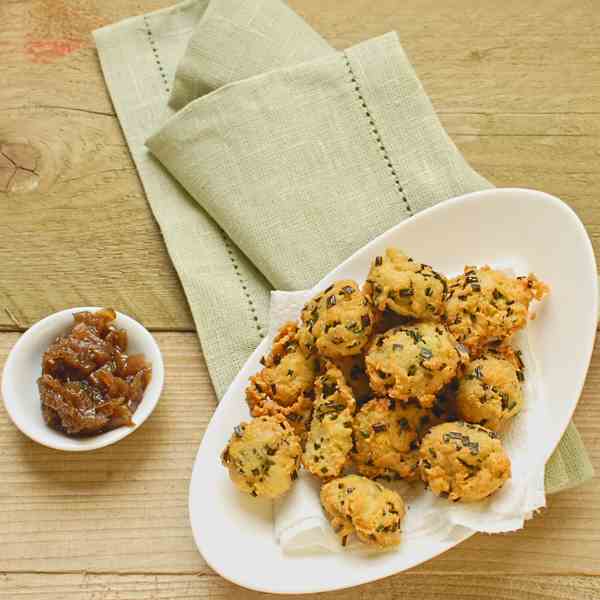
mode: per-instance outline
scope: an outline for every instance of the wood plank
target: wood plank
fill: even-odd
[[[176,275],[167,257],[157,225],[150,214],[106,92],[90,32],[98,27],[138,13],[170,5],[172,0],[89,2],[82,0],[33,0],[0,3],[0,49],[5,80],[11,83],[0,88],[0,176],[0,329],[13,330],[27,326],[54,310],[74,305],[111,304],[157,329],[193,330],[193,323]],[[597,36],[600,14],[590,1],[550,0],[545,2],[454,0],[442,3],[418,0],[368,2],[364,0],[293,0],[289,3],[339,49],[395,28],[446,127],[467,159],[496,185],[536,187],[558,195],[574,206],[590,233],[596,253],[600,259],[600,209],[596,200],[599,188],[600,58]]]
[[[166,575],[62,574],[58,575],[25,573],[0,575],[0,597],[12,600],[149,600],[181,600],[185,598],[220,600],[234,598],[238,600],[274,600],[282,596],[248,591],[228,582],[215,575],[198,576],[193,574],[179,575]],[[295,595],[286,596],[291,600],[315,600],[320,597],[329,600],[360,600],[366,596],[375,600],[393,599],[398,600],[438,600],[442,597],[446,600],[478,600],[503,598],[501,600],[590,600],[600,595],[600,579],[595,577],[573,576],[516,576],[509,578],[496,576],[436,574],[413,574],[397,576],[351,589],[323,594]]]
[[[6,179],[6,164],[0,164],[0,260],[4,270],[0,279],[0,329],[22,329],[53,311],[75,306],[110,305],[156,328],[194,330],[193,322],[177,276],[165,250],[160,231],[151,214],[108,95],[90,31],[143,10],[152,10],[165,6],[170,2],[145,1],[143,7],[133,2],[78,2],[59,0],[35,0],[31,2],[2,3],[0,7],[0,44],[3,75],[11,84],[0,91],[0,155],[14,162],[19,153],[37,156],[33,173],[18,169],[18,177]]]
[[[41,447],[19,434],[0,408],[0,529],[2,536],[0,571],[80,571],[132,573],[211,573],[194,546],[188,523],[187,498],[189,479],[196,450],[216,404],[196,337],[190,333],[160,333],[155,335],[165,356],[166,390],[154,414],[141,429],[116,445],[91,453],[75,454],[57,452]],[[491,536],[477,535],[458,547],[416,569],[420,573],[477,573],[600,574],[600,514],[600,478],[578,488],[549,498],[548,508],[518,533]],[[597,469],[600,463],[600,338],[582,399],[577,410],[576,421]],[[0,333],[0,369],[17,334]]]
[[[8,185],[11,189],[0,196],[0,259],[3,269],[0,284],[0,324],[9,327],[19,324],[25,326],[52,312],[75,306],[111,306],[157,328],[172,327],[194,329],[177,276],[165,250],[161,235],[149,209],[117,121],[114,117],[73,110],[24,108],[8,111],[11,120],[3,128],[3,140],[11,140],[12,144],[0,145],[0,152],[18,164],[30,155],[34,157],[34,170],[19,170],[30,179],[20,183],[14,178]]]

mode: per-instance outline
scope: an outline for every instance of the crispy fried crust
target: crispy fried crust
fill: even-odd
[[[308,429],[313,402],[314,390],[314,380],[318,372],[318,358],[314,355],[306,355],[300,350],[298,342],[298,329],[296,324],[290,322],[283,325],[275,338],[271,352],[263,360],[264,368],[250,379],[250,383],[246,390],[247,401],[253,416],[264,416],[280,414],[286,417],[296,432],[301,435]]]
[[[371,387],[376,394],[406,401],[416,397],[423,407],[431,407],[435,401],[435,395],[456,376],[459,370],[468,359],[467,355],[459,348],[450,334],[441,324],[424,322],[395,328],[375,338],[368,351],[365,361]]]
[[[221,456],[223,465],[229,470],[230,478],[239,490],[250,495],[271,498],[279,497],[288,491],[297,476],[301,454],[300,440],[282,415],[256,418],[249,422],[237,426]]]
[[[439,319],[444,311],[444,299],[447,286],[446,279],[429,266],[414,261],[396,248],[388,248],[383,256],[377,256],[372,263],[364,288],[365,293],[371,297],[374,305],[380,312],[388,309],[401,316],[427,320]]]
[[[443,424],[433,427],[423,439],[420,450],[420,461],[419,465],[421,477],[435,495],[446,497],[453,501],[471,502],[481,500],[491,495],[498,490],[511,475],[511,465],[510,460],[495,433],[480,426],[461,422]]]
[[[501,272],[493,270],[488,266],[479,268],[468,266],[464,268],[464,274],[452,279],[448,283],[445,320],[448,328],[458,341],[465,345],[473,357],[483,352],[488,344],[500,344],[506,341],[517,331],[525,326],[527,322],[529,306],[532,300],[541,300],[549,291],[548,286],[539,280],[532,274],[526,277],[511,277]]]
[[[513,362],[495,353],[487,352],[470,364],[463,376],[459,379],[456,400],[457,415],[463,420],[472,423],[476,423],[494,431],[501,429],[505,423],[521,411],[523,398],[519,377],[523,374],[515,366]]]
[[[371,303],[367,296],[361,292],[357,283],[352,280],[341,280],[330,286],[322,293],[318,295],[307,303],[301,313],[302,325],[299,336],[301,346],[306,353],[316,350],[322,355],[329,358],[336,358],[360,354],[367,343],[373,327],[373,313]]]
[[[370,478],[399,479],[415,479],[418,475],[418,442],[423,433],[427,431],[436,419],[431,411],[423,408],[417,403],[405,403],[392,399],[374,399],[364,405],[356,415],[353,424],[355,448],[352,458],[360,474]]]
[[[404,503],[399,494],[363,477],[355,475],[348,475],[325,484],[321,489],[321,502],[334,530],[342,540],[342,544],[346,545],[348,536],[354,532],[363,543],[383,548],[395,546],[400,542],[400,525],[405,513]]]
[[[342,372],[330,361],[326,361],[324,365],[324,372],[316,380],[315,386],[316,396],[312,420],[308,434],[302,459],[305,468],[318,477],[324,480],[328,480],[339,475],[346,464],[353,444],[352,435],[352,421],[356,405],[354,397],[350,388],[345,382]]]

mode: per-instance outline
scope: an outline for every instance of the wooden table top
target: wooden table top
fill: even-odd
[[[256,598],[263,595],[239,589],[213,573],[195,549],[187,519],[187,491],[194,455],[216,403],[185,299],[146,201],[103,81],[90,32],[97,27],[171,4],[173,0],[2,0],[0,8],[0,368],[20,332],[49,313],[71,306],[110,305],[135,317],[155,332],[166,361],[166,388],[157,410],[142,429],[116,445],[89,454],[58,453],[31,442],[15,429],[0,406],[0,598],[99,600],[201,598]],[[591,0],[450,0],[443,2],[416,0],[293,0],[289,3],[334,45],[340,48],[395,28],[448,131],[471,164],[496,185],[538,188],[561,197],[573,207],[588,229],[598,258],[600,245],[600,7]],[[492,536],[477,535],[445,554],[409,572],[352,590],[326,594],[331,599],[396,598],[464,600],[468,598],[600,599],[600,479],[575,489],[548,498],[548,508],[517,533]],[[596,352],[575,419],[596,467],[600,470],[600,356]]]

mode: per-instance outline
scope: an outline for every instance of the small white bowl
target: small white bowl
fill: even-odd
[[[94,436],[83,438],[72,438],[49,427],[44,421],[41,410],[41,403],[37,383],[37,379],[41,376],[42,356],[53,341],[60,335],[68,331],[73,324],[72,314],[83,311],[97,311],[99,307],[79,307],[61,311],[45,318],[35,324],[20,337],[10,352],[4,367],[2,381],[2,394],[6,410],[17,428],[34,441],[51,448],[68,451],[87,451],[101,448],[117,442],[137,429],[150,415],[158,402],[163,387],[164,375],[164,367],[161,353],[156,342],[150,333],[139,322],[117,311],[116,325],[128,332],[128,354],[143,353],[152,367],[152,377],[141,402],[133,416],[134,426],[129,427],[125,426]]]

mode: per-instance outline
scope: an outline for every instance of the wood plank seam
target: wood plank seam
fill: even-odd
[[[157,576],[182,577],[190,576],[199,577],[222,577],[213,571],[182,570],[125,570],[121,571],[113,570],[92,570],[88,569],[72,570],[28,570],[1,570],[0,575],[34,575],[49,576],[72,575],[108,576],[131,577],[153,575]],[[531,571],[525,572],[516,572],[515,576],[526,577],[573,577],[600,578],[600,572],[578,571],[572,570],[550,571]],[[443,576],[482,576],[482,571],[461,569],[461,570],[436,570],[418,571],[408,570],[396,575],[416,577]],[[507,570],[485,570],[485,576],[507,576]]]

